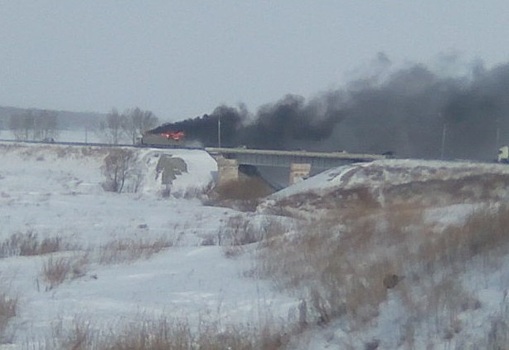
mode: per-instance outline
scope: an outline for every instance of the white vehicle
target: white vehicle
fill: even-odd
[[[500,148],[499,147],[498,157],[497,161],[500,163],[509,163],[509,146],[504,146]]]

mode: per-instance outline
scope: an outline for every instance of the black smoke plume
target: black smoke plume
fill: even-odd
[[[165,124],[152,130],[151,133],[161,133],[167,131],[184,131],[187,140],[196,141],[205,147],[218,146],[221,137],[221,147],[232,147],[236,146],[237,138],[236,133],[243,127],[243,123],[247,120],[247,111],[242,107],[236,108],[225,106],[221,106],[216,108],[212,114],[185,120],[174,123]],[[219,127],[219,119],[221,132],[219,137],[218,131]]]
[[[396,71],[382,79],[374,77],[353,81],[344,88],[328,92],[307,100],[300,96],[288,95],[276,102],[260,107],[255,114],[249,113],[244,106],[236,107],[220,106],[209,115],[163,125],[153,131],[183,130],[189,139],[199,141],[205,146],[218,146],[218,120],[221,126],[221,146],[228,147],[246,146],[250,148],[331,151],[343,150],[359,153],[381,153],[392,150],[399,157],[491,160],[496,158],[497,149],[504,144],[509,144],[509,64],[504,64],[488,70],[478,63],[473,65],[463,76],[447,77],[441,76],[425,66],[418,64]]]

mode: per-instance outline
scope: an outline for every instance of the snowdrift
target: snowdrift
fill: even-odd
[[[55,191],[79,194],[95,194],[103,192],[102,185],[105,180],[102,170],[105,157],[117,148],[89,146],[70,146],[41,144],[9,143],[0,143],[0,153],[3,163],[9,165],[0,170],[0,174],[5,173],[4,186],[11,189],[21,185],[25,189],[30,188],[31,192],[36,192],[43,188],[47,191]],[[140,194],[160,196],[162,191],[170,189],[175,196],[182,196],[188,194],[195,194],[209,187],[217,172],[217,165],[215,161],[207,152],[199,150],[169,149],[125,148],[133,153],[132,169],[128,169],[129,174],[125,188],[125,192],[136,192]],[[31,180],[18,184],[15,178],[7,176],[21,170]],[[170,166],[158,167],[162,158],[175,160],[168,162]],[[172,167],[171,164],[184,163],[184,167]],[[29,162],[31,169],[26,169]]]
[[[310,213],[321,213],[342,208],[358,201],[369,206],[382,206],[389,201],[394,205],[400,203],[404,205],[420,204],[426,206],[441,206],[462,203],[475,203],[481,201],[496,201],[509,199],[509,166],[500,164],[465,162],[428,161],[424,160],[400,160],[393,159],[348,165],[329,170],[276,193],[269,197],[259,207],[260,212],[278,212],[285,211],[288,215],[306,216]]]

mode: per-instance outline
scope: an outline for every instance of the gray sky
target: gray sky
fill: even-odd
[[[308,98],[322,91],[343,86],[345,82],[360,71],[366,70],[381,51],[395,64],[418,62],[430,64],[442,56],[459,55],[464,63],[480,58],[487,67],[508,62],[509,46],[505,40],[509,37],[509,1],[505,0],[348,0],[180,0],[58,0],[0,0],[0,105],[76,111],[108,112],[113,106],[121,111],[134,106],[153,111],[162,120],[180,120],[209,113],[220,104],[236,105],[242,101],[253,112],[261,105],[278,100],[288,93],[301,95]]]

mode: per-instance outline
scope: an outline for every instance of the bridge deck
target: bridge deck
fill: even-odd
[[[318,152],[296,151],[274,150],[244,149],[246,148],[205,148],[205,150],[211,154],[220,154],[228,158],[234,158],[241,164],[245,164],[263,166],[288,166],[292,163],[306,163],[310,164],[314,167],[323,168],[328,168],[354,162],[367,162],[387,158],[383,155],[373,154],[359,154],[343,152]]]
[[[386,156],[377,154],[360,154],[344,152],[316,152],[298,151],[276,150],[247,149],[243,148],[228,148],[206,147],[205,150],[210,153],[217,154],[241,154],[252,155],[257,154],[262,155],[307,157],[314,158],[329,158],[349,160],[361,160],[370,161],[387,158]]]

